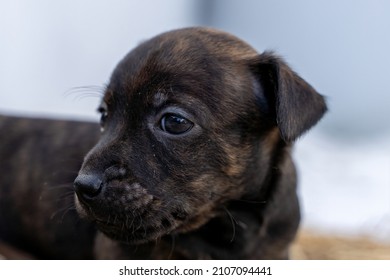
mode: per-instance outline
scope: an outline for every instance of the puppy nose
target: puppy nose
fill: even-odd
[[[99,176],[87,174],[79,174],[76,178],[74,182],[74,187],[77,194],[82,196],[85,197],[92,197],[97,195],[100,191],[102,187],[102,181],[99,177]]]

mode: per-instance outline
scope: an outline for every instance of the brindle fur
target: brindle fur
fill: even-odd
[[[53,258],[65,259],[70,258],[93,258],[91,248],[93,241],[90,236],[95,232],[94,226],[86,222],[80,222],[74,204],[72,183],[86,153],[96,142],[99,138],[99,128],[97,124],[68,121],[10,117],[0,116],[1,143],[0,148],[0,242],[5,242],[38,258],[48,259]]]
[[[65,167],[55,163],[63,156],[74,150],[79,158],[95,140],[96,135],[77,130],[61,137],[61,145],[50,144],[58,159],[42,154],[42,165],[35,166],[42,172],[32,184],[18,183],[15,177],[18,171],[23,174],[29,169],[12,155],[1,156],[16,162],[16,166],[0,168],[13,176],[1,180],[0,201],[1,212],[13,214],[0,214],[0,226],[8,225],[12,228],[0,233],[14,244],[33,247],[21,214],[27,211],[38,214],[34,218],[48,224],[48,236],[70,222],[79,225],[66,241],[72,243],[72,234],[83,234],[79,241],[88,249],[94,238],[93,257],[108,259],[282,259],[288,257],[288,248],[296,233],[300,217],[296,189],[296,176],[290,153],[292,142],[317,122],[326,110],[324,99],[279,58],[271,53],[258,54],[254,49],[232,35],[208,28],[187,28],[162,34],[138,46],[121,61],[113,73],[102,102],[107,114],[102,125],[103,131],[98,142],[87,154],[75,182],[77,210],[84,219],[80,221],[73,215],[64,215],[63,223],[54,223],[44,219],[39,199],[40,192],[48,190],[51,186],[38,187],[49,173]],[[189,132],[179,135],[170,135],[160,128],[161,117],[166,113],[180,114],[195,124]],[[21,211],[15,205],[21,202],[23,193],[31,193],[29,204]],[[61,256],[52,249],[41,254],[51,258]],[[45,212],[56,211],[57,205],[46,202]],[[82,143],[83,147],[69,146],[68,137]],[[73,252],[66,256],[73,258],[90,257]],[[22,236],[23,243],[18,243],[19,238],[8,238],[15,233]],[[96,237],[93,229],[89,230],[89,223],[96,225],[98,232]],[[42,234],[42,243],[35,247],[45,247],[46,236]],[[29,151],[19,153],[24,157],[32,155]],[[41,253],[39,248],[34,248],[37,254]]]

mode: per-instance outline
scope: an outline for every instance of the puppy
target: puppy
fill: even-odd
[[[288,258],[288,248],[296,233],[300,217],[299,206],[296,194],[296,175],[290,152],[293,141],[316,123],[326,111],[325,99],[287,66],[279,57],[267,52],[259,54],[251,47],[232,35],[208,28],[187,28],[162,34],[140,45],[123,58],[114,71],[99,108],[101,115],[101,133],[99,141],[87,154],[74,183],[76,209],[83,219],[79,220],[73,215],[65,215],[68,219],[54,225],[45,217],[45,209],[53,209],[54,202],[41,205],[38,197],[32,196],[24,211],[34,212],[48,233],[43,232],[39,245],[29,244],[27,214],[14,205],[19,199],[3,199],[16,181],[7,182],[0,193],[1,208],[11,213],[0,216],[0,225],[10,225],[16,219],[18,225],[5,232],[7,237],[16,232],[24,237],[23,247],[35,247],[34,252],[42,252],[41,248],[50,247],[50,235],[55,241],[62,228],[68,229],[61,235],[66,244],[60,254],[46,249],[44,256],[48,258],[65,258],[142,259],[282,259]],[[78,130],[67,133],[83,146],[79,153],[95,139],[95,134]],[[46,171],[60,169],[61,165],[51,163],[52,158],[45,157]],[[41,193],[33,188],[23,184],[24,193]],[[70,148],[65,145],[53,149],[53,153]],[[71,246],[75,236],[80,236],[77,244]],[[19,237],[15,237],[11,244],[18,244]],[[41,189],[51,189],[51,182]],[[17,174],[10,167],[9,174]],[[74,249],[81,244],[81,250]]]
[[[79,218],[74,206],[73,182],[82,163],[82,159],[99,139],[99,125],[94,123],[0,116],[0,171],[0,254],[11,259],[37,258],[42,259],[76,259],[93,258],[92,249],[94,236],[96,231],[94,225],[85,221],[79,222]]]
[[[114,71],[100,106],[102,135],[98,143],[87,155],[74,183],[77,209],[82,216],[95,223],[100,232],[95,253],[98,258],[205,259],[282,259],[288,257],[288,248],[295,235],[299,221],[299,209],[296,193],[296,176],[290,153],[291,143],[320,119],[326,110],[324,98],[294,72],[279,58],[270,53],[259,54],[244,42],[229,34],[206,28],[188,28],[165,33],[141,44],[126,56]]]

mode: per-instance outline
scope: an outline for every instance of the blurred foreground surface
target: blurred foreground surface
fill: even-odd
[[[293,260],[390,260],[390,243],[375,241],[368,237],[351,237],[327,235],[305,230],[304,229],[299,232],[296,240],[291,248],[290,258]],[[25,253],[9,247],[5,244],[0,244],[0,260],[9,259],[32,259],[33,257]]]
[[[390,243],[381,242],[375,241],[367,237],[351,237],[326,235],[303,230],[299,232],[296,242],[293,245],[291,249],[291,259],[300,260],[390,260]]]

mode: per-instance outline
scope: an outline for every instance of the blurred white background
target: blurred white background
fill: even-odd
[[[273,50],[285,58],[294,69],[320,92],[327,96],[330,111],[318,126],[298,141],[294,151],[300,176],[299,194],[302,201],[304,226],[330,233],[366,235],[390,242],[390,100],[390,2],[385,0],[325,0],[318,1],[302,0],[289,1],[275,0],[127,0],[86,0],[82,1],[18,0],[0,0],[0,113],[46,116],[61,118],[99,120],[96,110],[99,100],[96,96],[81,98],[76,87],[93,86],[82,92],[94,92],[93,87],[104,86],[117,62],[132,48],[142,41],[164,31],[187,26],[204,25],[216,27],[235,34],[247,41],[261,52],[266,49]]]

